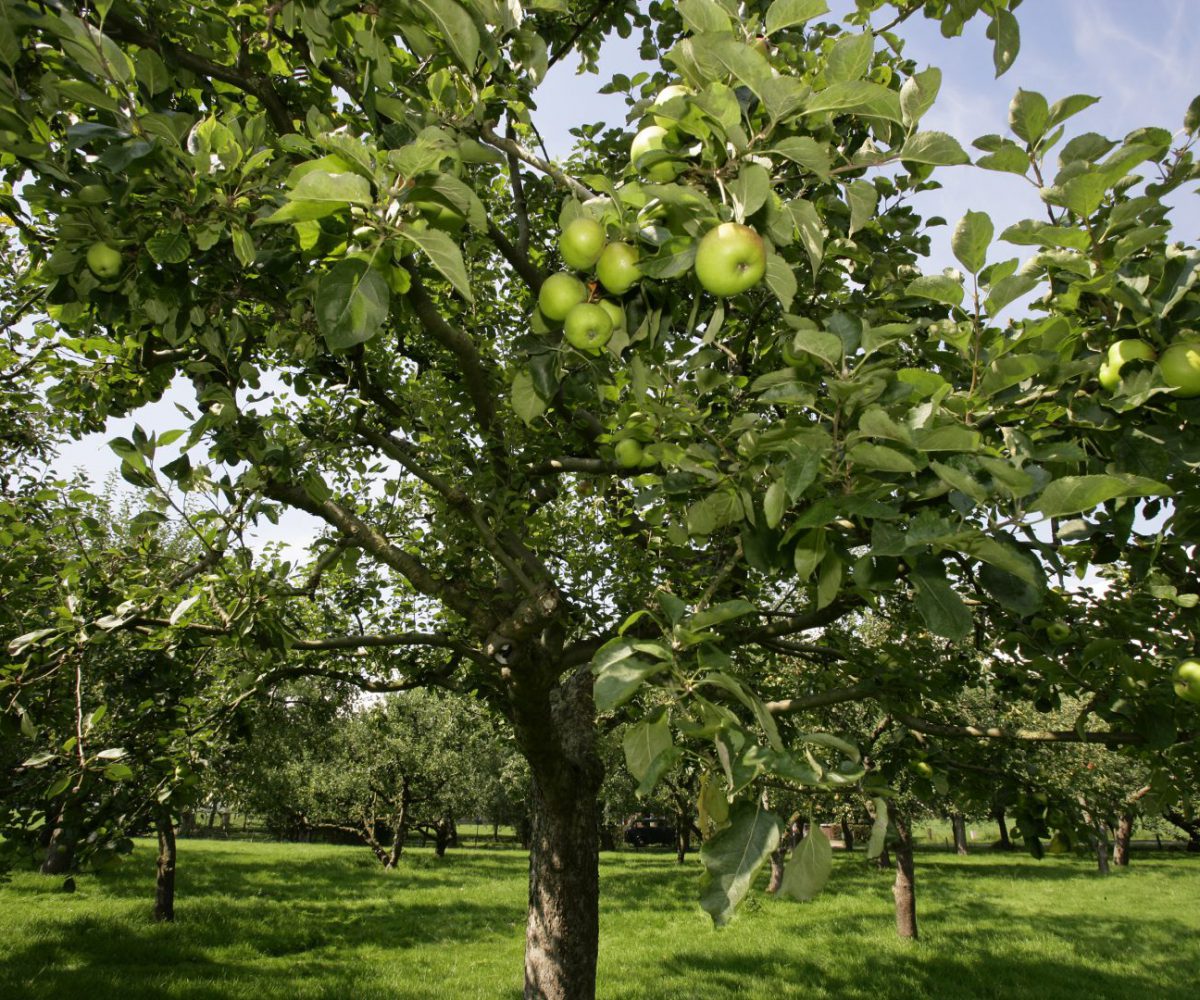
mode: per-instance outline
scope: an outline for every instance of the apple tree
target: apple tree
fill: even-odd
[[[956,138],[921,127],[941,78],[904,57],[900,24],[920,12],[951,37],[986,19],[999,73],[1020,44],[1013,3],[960,0],[912,5],[863,0],[838,24],[822,0],[619,3],[423,0],[405,5],[309,0],[215,8],[164,0],[36,4],[5,0],[0,5],[0,177],[30,265],[20,285],[45,313],[39,368],[55,411],[78,434],[171,392],[183,409],[169,441],[144,431],[118,444],[125,475],[166,497],[185,492],[207,527],[211,572],[113,597],[125,629],[228,646],[257,667],[357,675],[362,684],[445,685],[475,692],[508,718],[530,769],[532,816],[525,996],[583,1000],[594,995],[598,928],[596,712],[649,705],[623,738],[631,770],[646,789],[687,753],[704,769],[702,807],[721,829],[705,846],[703,906],[724,923],[779,840],[782,822],[760,803],[765,777],[836,790],[869,779],[858,747],[834,734],[779,730],[760,695],[762,651],[794,652],[866,607],[902,605],[942,647],[985,642],[1003,619],[1022,635],[1047,600],[1067,518],[1077,560],[1121,559],[1142,497],[1172,497],[1164,532],[1189,545],[1196,487],[1188,430],[1196,411],[1189,353],[1197,309],[1196,252],[1173,242],[1162,197],[1196,175],[1189,143],[1153,127],[1115,141],[1090,133],[1061,144],[1068,121],[1095,98],[1017,92],[1008,135],[980,136],[978,166],[1027,176],[1047,214],[998,234],[985,211],[970,211],[953,231],[960,271],[921,273],[930,238],[913,202],[942,168],[965,169],[971,158]],[[575,153],[556,164],[539,148],[535,91],[550,65],[576,52],[591,66],[603,36],[641,29],[648,73],[607,84],[629,100],[629,129],[581,123]],[[287,515],[321,532],[314,568],[255,552],[232,526]],[[324,616],[326,570],[335,565],[369,579],[348,615]],[[1113,338],[1145,340],[1163,364],[1135,351],[1107,356]],[[1006,306],[1038,292],[1034,316],[1003,321]],[[1102,362],[1121,367],[1111,396],[1096,382]],[[810,689],[837,670],[801,676],[808,698],[841,697]],[[1013,659],[1027,658],[1038,637],[1013,639]],[[927,727],[973,735],[956,721],[935,717]],[[940,695],[906,666],[928,705]],[[1030,248],[1024,266],[999,243]],[[865,679],[834,689],[871,695]]]

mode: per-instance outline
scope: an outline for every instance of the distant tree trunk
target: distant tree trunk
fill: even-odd
[[[460,847],[460,842],[457,824],[454,818],[452,816],[447,817],[448,827],[448,846],[456,848]]]
[[[850,851],[854,850],[854,837],[851,827],[847,818],[844,815],[841,819],[841,825],[842,837],[845,850]]]
[[[1115,864],[1120,867],[1127,867],[1129,863],[1130,844],[1134,825],[1134,814],[1127,811],[1120,814],[1115,838],[1114,857]]]
[[[956,812],[951,814],[951,821],[953,833],[955,849],[957,854],[964,856],[968,854],[968,847],[966,834],[965,819],[961,813]]]
[[[786,859],[789,851],[793,850],[802,838],[804,827],[797,819],[793,819],[781,839],[779,845],[770,855],[771,873],[767,889],[769,893],[777,893],[781,887]]]
[[[155,904],[153,914],[155,920],[161,922],[174,922],[174,901],[177,852],[175,830],[169,811],[161,810],[156,813],[156,828],[158,839],[158,849]]]
[[[1098,871],[1102,875],[1108,875],[1110,870],[1109,863],[1107,834],[1102,823],[1096,819],[1080,797],[1079,801],[1082,816],[1088,828],[1089,839],[1097,862]]]
[[[184,837],[194,835],[196,831],[196,816],[195,811],[191,809],[187,809],[182,812],[180,826],[178,831],[179,835]]]
[[[677,821],[675,832],[676,836],[676,855],[677,863],[681,865],[685,863],[686,859],[686,855],[690,847],[691,832],[690,823],[682,819]]]
[[[211,805],[207,824],[207,828],[211,831],[214,827],[219,808],[219,804],[215,799]]]
[[[997,823],[999,830],[999,847],[1004,850],[1012,850],[1013,846],[1010,836],[1007,824],[1005,811],[1002,806],[997,806],[993,811],[993,817]]]
[[[514,726],[521,749],[530,766],[531,813],[529,897],[525,960],[524,1000],[595,1000],[599,921],[598,827],[600,819],[598,794],[604,770],[595,748],[596,731],[591,672],[585,667],[557,684],[552,669],[529,666],[513,699]]]
[[[454,827],[453,820],[443,816],[436,820],[433,827],[435,847],[435,856],[439,858],[444,857],[447,849],[453,839]]]
[[[907,820],[898,810],[893,809],[892,822],[897,834],[895,851],[896,855],[896,875],[893,890],[897,933],[900,938],[917,940],[918,936],[915,890],[915,874],[911,830]]]

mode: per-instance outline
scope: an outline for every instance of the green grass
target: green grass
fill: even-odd
[[[714,932],[694,902],[698,864],[678,868],[669,854],[616,854],[603,857],[600,995],[608,1000],[674,1000],[795,997],[809,1000],[1090,998],[1193,998],[1200,964],[1200,857],[1135,854],[1132,869],[1103,879],[1081,858],[1033,859],[981,851],[965,859],[934,851],[917,856],[921,942],[900,942],[893,933],[889,873],[869,869],[858,856],[839,856],[829,892],[804,906],[756,894],[730,927]],[[362,848],[207,841],[181,842],[176,925],[156,926],[149,920],[153,856],[144,842],[121,870],[80,877],[74,895],[58,892],[60,881],[22,872],[0,887],[0,997],[24,1000],[159,1000],[163,998],[269,998],[514,1000],[520,996],[525,896],[525,859],[518,851],[455,850],[439,863],[430,853],[412,849],[398,872],[383,872]]]

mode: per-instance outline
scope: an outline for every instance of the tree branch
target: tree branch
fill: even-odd
[[[954,738],[993,739],[1012,742],[1077,743],[1099,744],[1109,746],[1141,745],[1146,741],[1140,734],[1116,732],[1087,732],[1038,730],[1021,728],[1009,729],[998,727],[980,727],[972,725],[951,725],[901,713],[895,713],[895,719],[910,729],[923,733]]]
[[[594,192],[549,161],[538,156],[513,139],[498,135],[490,125],[484,124],[480,126],[480,134],[485,141],[501,151],[511,153],[519,159],[549,176],[558,184],[569,189],[578,197],[586,200],[594,197]]]

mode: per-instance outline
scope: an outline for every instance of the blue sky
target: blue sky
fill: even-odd
[[[1017,10],[1022,36],[1021,54],[1007,74],[996,81],[983,17],[968,25],[963,38],[943,40],[934,24],[916,16],[903,26],[907,53],[922,67],[935,64],[944,72],[941,95],[921,127],[951,132],[966,147],[979,135],[1007,130],[1007,107],[1018,86],[1042,92],[1050,101],[1079,92],[1101,97],[1101,102],[1074,118],[1068,135],[1094,130],[1117,140],[1136,127],[1156,125],[1178,132],[1185,109],[1200,87],[1200,0],[1028,0]],[[556,67],[538,92],[539,108],[535,118],[554,157],[569,149],[569,128],[582,122],[606,121],[610,126],[625,124],[624,99],[594,93],[614,72],[635,73],[639,67],[635,41],[615,39],[602,51],[601,76],[577,75],[570,60]],[[964,167],[938,170],[944,189],[924,196],[917,209],[925,216],[943,215],[950,225],[935,231],[934,254],[925,269],[934,270],[954,264],[947,247],[953,223],[968,209],[989,211],[998,231],[1019,219],[1040,214],[1042,206],[1035,190],[1020,178]],[[79,467],[98,483],[118,465],[104,442],[129,432],[135,419],[112,420],[108,432],[63,447],[58,466],[64,471]],[[1193,185],[1175,194],[1173,217],[1179,239],[1200,243],[1200,203]],[[161,402],[140,412],[135,420],[147,429],[167,430],[182,423],[169,395]],[[304,514],[287,517],[269,537],[298,544],[310,538],[315,525]],[[988,259],[1027,256],[1026,249],[1001,244]],[[848,0],[830,0],[834,11],[849,9]]]

